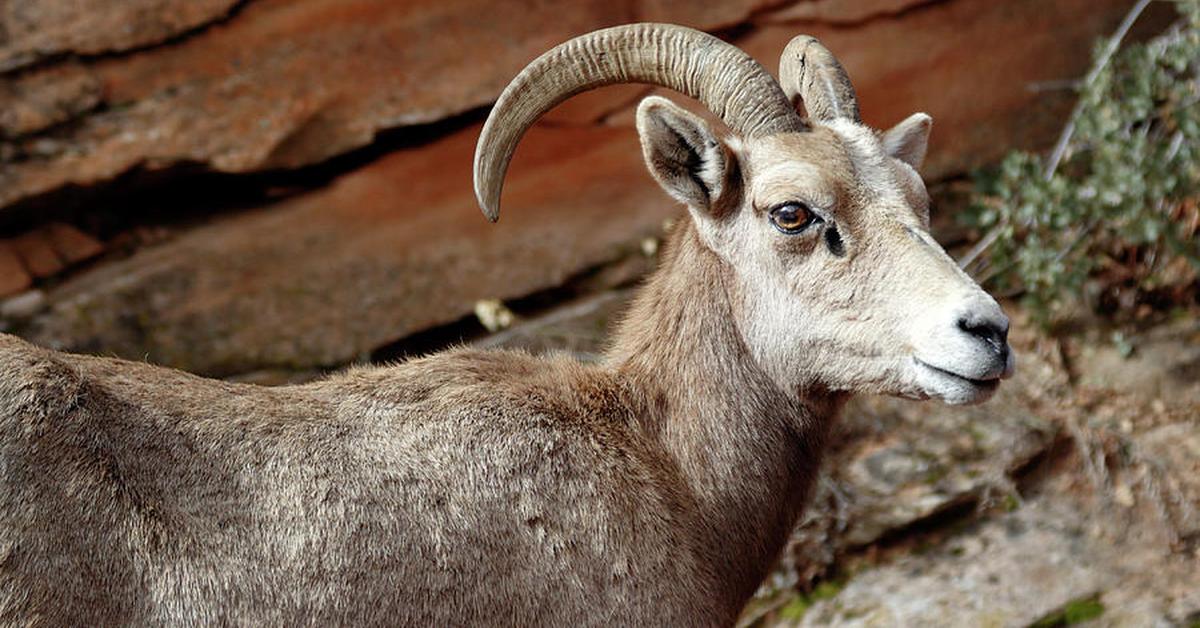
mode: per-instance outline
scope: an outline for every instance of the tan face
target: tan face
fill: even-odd
[[[844,119],[817,126],[811,132],[780,135],[734,143],[701,159],[690,180],[710,181],[705,194],[672,192],[688,203],[703,241],[727,263],[735,277],[733,298],[738,328],[761,366],[785,389],[870,392],[922,398],[935,397],[951,403],[975,403],[990,397],[1001,378],[1012,373],[1013,356],[1006,343],[1008,321],[995,301],[964,274],[928,233],[928,194],[914,168],[923,156],[929,118],[916,115],[883,136]],[[654,124],[639,121],[644,147]],[[663,186],[682,180],[655,172]],[[653,173],[663,163],[646,154]],[[725,179],[705,170],[726,172]]]

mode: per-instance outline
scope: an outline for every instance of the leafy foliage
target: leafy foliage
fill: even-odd
[[[1054,628],[1077,625],[1097,618],[1103,615],[1105,608],[1096,596],[1089,598],[1074,600],[1068,603],[1062,608],[1052,613],[1032,624],[1032,628]]]
[[[1093,305],[1105,305],[1112,310],[1126,310],[1137,304],[1137,296],[1168,286],[1191,291],[1200,265],[1200,244],[1196,237],[1200,219],[1196,198],[1200,188],[1200,3],[1193,0],[1176,3],[1182,20],[1165,33],[1145,43],[1129,45],[1105,64],[1104,43],[1097,47],[1097,64],[1079,89],[1080,99],[1072,119],[1074,129],[1060,163],[1039,155],[1021,152],[1009,154],[996,170],[976,176],[978,200],[963,220],[985,234],[980,254],[967,268],[997,289],[1021,294],[1030,311],[1044,323],[1084,295],[1092,297]],[[1113,299],[1114,286],[1134,295]]]

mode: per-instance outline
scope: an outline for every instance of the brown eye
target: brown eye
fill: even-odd
[[[770,221],[775,228],[786,234],[793,234],[801,232],[815,220],[815,216],[805,204],[797,202],[788,202],[772,208],[769,213]]]

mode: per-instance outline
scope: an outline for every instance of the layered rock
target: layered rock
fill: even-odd
[[[502,221],[492,226],[479,212],[472,193],[470,168],[478,127],[472,126],[419,150],[396,152],[337,180],[325,189],[189,231],[180,237],[69,280],[49,293],[47,305],[21,333],[44,346],[138,357],[200,373],[224,375],[265,368],[303,368],[347,363],[409,334],[462,318],[480,298],[513,299],[563,282],[573,274],[634,252],[638,238],[655,234],[674,208],[645,174],[635,136],[619,128],[534,128],[519,149],[506,185]]]
[[[53,276],[67,268],[90,259],[103,252],[103,245],[95,239],[70,225],[62,223],[50,223],[11,239],[0,239],[0,296],[14,294],[28,288],[35,278],[42,279]]]
[[[573,3],[570,8],[539,0],[503,3],[460,0],[414,4],[375,0],[255,0],[231,18],[173,43],[137,52],[70,62],[68,71],[53,64],[2,78],[0,111],[27,111],[17,120],[0,125],[10,136],[0,177],[0,207],[68,185],[103,182],[133,168],[159,168],[188,162],[223,172],[247,172],[309,165],[371,142],[379,130],[434,122],[489,103],[524,64],[553,44],[594,29],[639,19],[679,22],[706,29],[726,26],[744,19],[759,2],[642,3],[595,0]],[[58,2],[8,17],[7,29],[26,28],[30,34],[10,45],[13,60],[30,48],[42,54],[120,50],[122,42],[154,40],[149,34],[120,41],[75,32],[88,14],[97,28],[113,21],[141,24],[135,16],[112,10],[70,13],[61,23],[45,14],[69,13],[72,3]],[[189,6],[183,15],[166,11],[167,1],[139,0],[191,24],[222,7]],[[146,20],[167,29],[147,6]]]
[[[879,127],[891,126],[916,110],[927,112],[934,118],[934,133],[923,174],[935,178],[965,172],[998,159],[1008,150],[1046,147],[1053,142],[1075,97],[1060,84],[1085,75],[1096,38],[1109,34],[1132,3],[1121,0],[1075,0],[996,2],[981,0],[926,2],[879,0],[862,4],[829,0],[794,5],[795,12],[810,6],[814,17],[792,19],[786,11],[763,18],[762,25],[739,43],[759,59],[771,59],[796,32],[808,32],[818,37],[837,55],[854,81],[865,121]],[[1143,32],[1160,28],[1166,16],[1154,13],[1141,21]],[[1058,88],[1047,87],[1047,82],[1058,82]]]
[[[178,238],[45,285],[45,308],[14,327],[29,337],[52,346],[122,355],[220,375],[284,367],[302,370],[350,361],[404,336],[469,315],[476,298],[513,297],[545,289],[637,245],[669,212],[669,203],[644,173],[631,122],[634,103],[649,90],[643,86],[610,87],[572,100],[555,110],[521,149],[533,171],[514,167],[505,222],[489,229],[474,210],[469,171],[476,128],[440,121],[488,103],[523,64],[558,41],[601,26],[641,19],[675,21],[724,31],[771,69],[786,41],[798,31],[817,34],[841,57],[856,82],[867,121],[886,126],[919,109],[934,114],[935,129],[927,174],[934,177],[970,168],[1013,148],[1049,142],[1069,104],[1069,93],[1030,90],[1036,81],[1076,77],[1085,70],[1093,39],[1107,32],[1127,9],[1125,1],[879,0],[865,4],[826,0],[806,2],[585,2],[565,11],[557,4],[527,0],[518,6],[462,0],[416,5],[378,0],[259,0],[235,5],[209,1],[172,14],[167,0],[140,0],[121,9],[176,16],[117,37],[78,26],[88,13],[53,22],[71,3],[25,5],[32,28],[57,29],[57,45],[9,42],[10,48],[49,50],[35,64],[0,76],[0,223],[8,216],[37,217],[69,192],[89,216],[89,195],[130,171],[158,171],[163,190],[197,172],[259,173],[264,186],[305,164],[326,163],[321,176],[344,171],[332,186],[268,205],[255,196],[251,213],[226,211],[247,202],[234,197],[187,210],[189,229]],[[0,249],[0,264],[24,269],[0,280],[0,297],[26,288],[43,273]],[[105,213],[127,212],[138,192],[136,179],[128,177]],[[151,210],[167,220],[188,200],[162,196]],[[389,139],[352,159],[329,160],[372,142],[386,129]],[[1148,15],[1147,29],[1162,20]]]
[[[383,0],[255,0],[232,14],[229,0],[194,3],[140,0],[115,10],[81,11],[73,2],[10,3],[5,30],[23,29],[0,54],[14,68],[33,56],[44,63],[0,78],[0,129],[8,138],[0,152],[0,207],[69,186],[102,183],[130,170],[192,164],[223,172],[251,172],[313,164],[369,143],[382,130],[434,122],[489,103],[517,70],[539,53],[564,39],[596,28],[636,20],[670,21],[711,29],[743,24],[736,39],[771,69],[788,37],[802,31],[819,35],[847,62],[871,120],[888,123],[915,109],[934,112],[940,138],[929,171],[935,175],[976,165],[1007,148],[1042,144],[1060,121],[1070,93],[1044,94],[1029,90],[1034,82],[1075,78],[1086,68],[1093,39],[1109,30],[1127,8],[1123,0],[990,3],[983,0],[940,2],[881,0],[863,6],[832,0],[792,3],[773,13],[768,1],[680,3],[657,0],[573,3],[570,10],[537,0],[501,4],[462,0],[414,5]],[[109,22],[133,25],[122,29],[108,28]],[[173,36],[168,44],[142,48]]]
[[[5,36],[0,44],[0,71],[7,71],[66,56],[88,56],[124,52],[160,43],[225,18],[240,0],[128,0],[101,3],[72,0],[9,0],[0,6],[0,20]]]

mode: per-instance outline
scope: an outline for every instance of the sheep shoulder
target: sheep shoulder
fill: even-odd
[[[48,419],[65,414],[78,405],[82,387],[82,375],[68,363],[58,358],[54,352],[37,347],[10,335],[0,334],[0,426],[4,427],[6,432],[14,428],[27,429],[37,429]]]
[[[612,373],[561,357],[538,358],[517,352],[460,349],[396,365],[360,367],[300,386],[263,387],[217,381],[137,362],[55,353],[4,336],[0,340],[1,463],[10,481],[0,500],[0,619],[106,617],[138,622],[262,623],[317,618],[333,623],[382,621],[421,624],[469,618],[483,620],[505,610],[528,624],[583,621],[630,608],[695,609],[694,599],[650,600],[639,581],[694,579],[702,568],[691,545],[689,499],[669,461],[638,430],[646,402]],[[612,601],[607,605],[547,605],[545,601],[582,592]],[[22,438],[10,426],[13,420],[42,427]],[[170,600],[148,610],[144,599]]]

